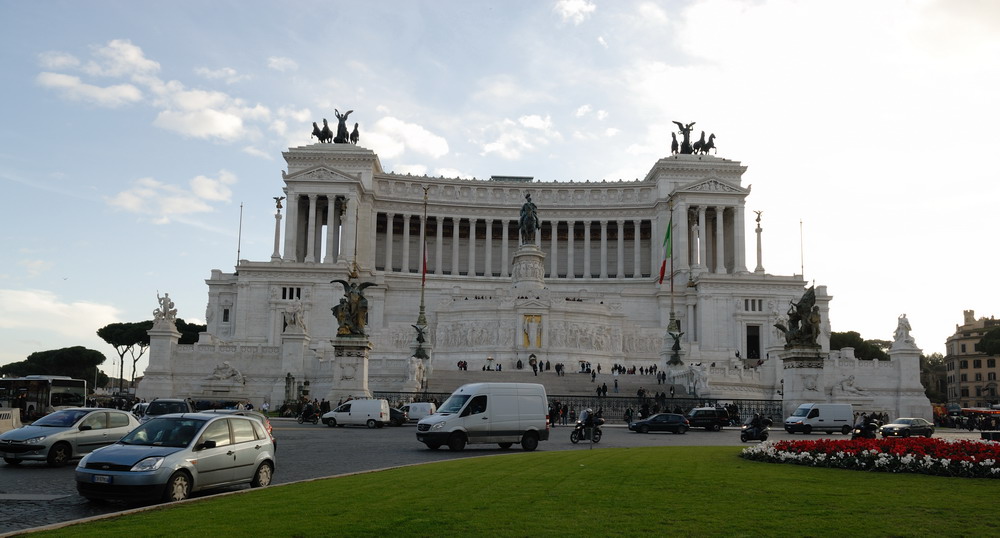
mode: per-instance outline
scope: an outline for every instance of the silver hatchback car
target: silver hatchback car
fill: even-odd
[[[71,408],[54,412],[37,420],[31,424],[0,434],[0,455],[8,465],[16,465],[26,460],[46,461],[51,466],[65,465],[72,459],[113,443],[139,425],[138,419],[126,411],[100,408]]]
[[[186,499],[195,491],[248,483],[253,487],[268,486],[271,482],[276,462],[273,442],[260,421],[243,416],[200,413],[185,413],[160,416],[140,426],[114,444],[91,453],[79,462],[75,474],[78,493],[89,500],[115,499],[120,500],[161,500],[168,502]]]

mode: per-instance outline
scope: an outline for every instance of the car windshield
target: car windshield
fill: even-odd
[[[461,394],[462,395],[456,394],[449,397],[438,410],[438,413],[443,414],[450,414],[459,412],[470,397],[469,395]]]
[[[62,410],[50,414],[32,423],[33,426],[56,427],[67,427],[71,426],[84,416],[92,412],[94,410]]]
[[[153,446],[186,447],[191,443],[204,424],[205,420],[185,418],[159,418],[150,421],[140,426],[122,438],[119,442],[123,444]]]
[[[801,408],[798,408],[793,412],[791,416],[796,417],[803,417],[807,415],[810,409],[811,408],[805,408],[799,407]]]
[[[914,424],[916,422],[912,419],[906,418],[901,418],[894,421],[895,424],[899,424],[906,425]]]

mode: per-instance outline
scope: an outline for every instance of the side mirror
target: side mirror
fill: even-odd
[[[198,449],[200,450],[205,449],[215,448],[217,443],[213,440],[208,440],[198,445]]]

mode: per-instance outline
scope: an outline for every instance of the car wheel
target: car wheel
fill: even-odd
[[[71,447],[65,443],[57,443],[51,447],[47,456],[47,464],[54,467],[65,465],[71,459]]]
[[[273,474],[273,466],[268,462],[263,462],[257,469],[253,479],[250,484],[253,488],[269,486],[272,480]]]
[[[847,425],[844,425],[841,430],[841,432],[843,435],[847,435],[848,434],[851,432],[851,427]]]
[[[425,443],[429,450],[435,450],[439,449],[441,445],[437,443]]]
[[[525,451],[532,451],[536,449],[538,445],[538,438],[536,434],[532,432],[528,432],[523,435],[521,442],[522,449]]]
[[[366,426],[370,429],[373,429],[377,427],[377,423],[374,419],[370,419],[366,422]]]
[[[688,428],[685,426],[680,426],[677,431],[678,434],[685,434]]]
[[[457,452],[462,451],[465,447],[466,443],[466,439],[461,433],[455,433],[450,436],[448,440],[448,444],[449,450]]]
[[[502,449],[509,449],[514,444],[510,442],[504,442],[502,443],[498,443],[499,447]]]
[[[809,435],[807,434],[811,434],[812,430],[812,429],[811,425],[805,425],[803,429],[803,433]]]
[[[768,437],[768,433],[766,432],[765,432],[761,434],[760,439],[762,441],[767,441]]]
[[[19,465],[21,464],[23,460],[12,458],[5,457],[4,460],[6,464],[11,465]]]
[[[639,433],[641,433],[645,434],[649,432],[649,427],[646,425],[641,425],[639,429]]]
[[[173,502],[187,499],[190,495],[191,489],[191,482],[189,476],[183,472],[177,472],[170,477],[167,483],[163,498],[164,502]]]
[[[335,427],[337,424],[335,419],[331,418],[329,420],[328,418],[327,425],[329,427]]]
[[[746,433],[741,433],[740,438],[741,442],[747,442],[748,437]]]
[[[718,424],[713,424],[710,429],[713,431],[717,432],[721,430],[721,426]]]

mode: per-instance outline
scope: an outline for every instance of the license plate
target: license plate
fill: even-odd
[[[106,475],[95,475],[91,478],[93,483],[108,484],[112,484],[112,476]]]

